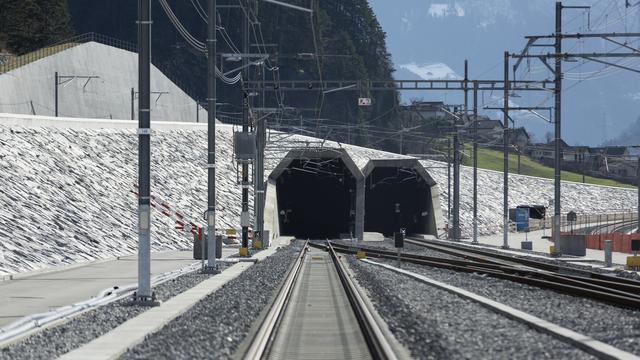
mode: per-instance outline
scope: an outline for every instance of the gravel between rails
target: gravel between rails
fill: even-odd
[[[150,308],[130,304],[131,298],[127,297],[84,313],[63,324],[41,331],[15,344],[0,350],[0,359],[49,359],[58,357],[87,343],[99,337],[128,320],[140,314]],[[196,271],[181,276],[154,287],[155,292],[159,300],[165,301],[191,288],[212,276],[208,274],[202,274]],[[223,271],[226,265],[221,264],[221,268]]]
[[[348,256],[350,264],[360,284],[367,289],[376,308],[398,340],[408,348],[414,358],[423,359],[556,359],[562,358],[581,359],[592,359],[592,356],[555,339],[489,310],[473,302],[444,291],[381,268],[355,260],[352,256]]]
[[[615,306],[589,299],[576,297],[550,290],[473,273],[471,274],[407,263],[403,263],[401,268],[421,274],[442,282],[453,285],[503,303],[556,324],[573,330],[629,352],[640,355],[640,310],[629,309]],[[418,246],[407,244],[406,251],[423,255],[447,257],[449,255]],[[384,241],[372,246],[393,248],[393,241]],[[396,266],[395,261],[377,259],[375,260]]]
[[[402,264],[402,268],[464,289],[508,305],[556,324],[573,330],[629,352],[640,355],[640,310],[619,307],[589,299],[569,295],[550,290],[490,277],[478,274],[460,273],[454,271],[411,264]],[[393,260],[384,262],[395,266]]]
[[[263,308],[269,304],[274,293],[286,275],[290,266],[300,253],[302,243],[298,242],[281,249],[271,256],[253,266],[215,292],[211,294],[157,332],[148,336],[146,340],[123,355],[120,359],[230,359],[250,330],[253,323]]]

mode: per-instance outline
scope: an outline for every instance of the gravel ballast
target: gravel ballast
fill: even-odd
[[[99,337],[123,323],[149,309],[143,306],[131,305],[131,297],[127,297],[82,314],[65,323],[39,332],[15,344],[0,350],[0,359],[50,359],[60,356],[85,344]],[[213,275],[202,274],[197,271],[183,275],[154,287],[154,291],[160,301],[165,301],[191,288]],[[226,266],[221,263],[221,270]]]
[[[475,293],[506,304],[510,306],[546,320],[609,344],[629,352],[640,355],[640,311],[611,305],[593,300],[569,295],[550,290],[481,275],[458,272],[450,270],[403,263],[402,268]],[[408,244],[404,251],[423,255],[449,258],[453,256],[419,246]],[[390,240],[373,244],[366,244],[368,246],[392,248],[393,244]],[[395,261],[375,259],[393,266],[398,265]]]
[[[547,335],[537,332],[522,324],[491,311],[471,301],[463,299],[455,295],[372,265],[361,262],[349,256],[351,266],[360,284],[368,291],[376,308],[398,340],[409,349],[413,357],[420,359],[488,359],[556,359],[560,358],[583,359],[593,358],[589,355]]]
[[[249,332],[254,321],[271,300],[274,293],[286,275],[290,266],[299,254],[301,247],[300,243],[295,244],[279,250],[274,254],[246,270],[242,274],[202,300],[186,312],[169,323],[159,331],[147,337],[145,341],[124,354],[120,359],[229,359]]]
[[[500,302],[533,315],[635,354],[640,355],[640,311],[615,306],[589,299],[569,295],[541,288],[476,274],[460,273],[449,270],[425,267],[411,264],[403,264],[402,268],[475,293]],[[396,266],[390,260],[384,262]]]

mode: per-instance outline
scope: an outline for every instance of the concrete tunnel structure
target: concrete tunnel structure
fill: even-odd
[[[437,236],[437,230],[443,227],[438,186],[417,159],[411,158],[360,160],[361,166],[357,165],[347,149],[341,148],[291,150],[272,171],[268,178],[265,207],[265,229],[270,231],[272,235],[282,235],[313,239],[338,238],[351,237],[363,240],[365,232],[377,232],[388,236],[401,227],[406,228],[408,233],[428,234]]]

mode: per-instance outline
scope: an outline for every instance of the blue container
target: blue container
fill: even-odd
[[[528,232],[529,230],[529,208],[516,208],[516,214],[515,218],[516,222],[516,230],[519,232]]]

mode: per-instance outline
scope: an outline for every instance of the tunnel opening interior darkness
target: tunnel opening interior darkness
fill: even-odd
[[[355,229],[355,214],[356,180],[340,158],[336,158],[330,159],[299,159],[293,160],[277,179],[276,187],[280,229],[282,235],[294,236],[303,239],[313,239],[338,238],[342,234],[353,234]]]
[[[417,233],[424,234],[430,233],[429,227],[431,192],[430,187],[416,169],[396,167],[376,167],[366,179],[365,190],[365,208],[364,231],[369,232],[378,232],[390,237],[401,228],[406,228],[407,234]]]

